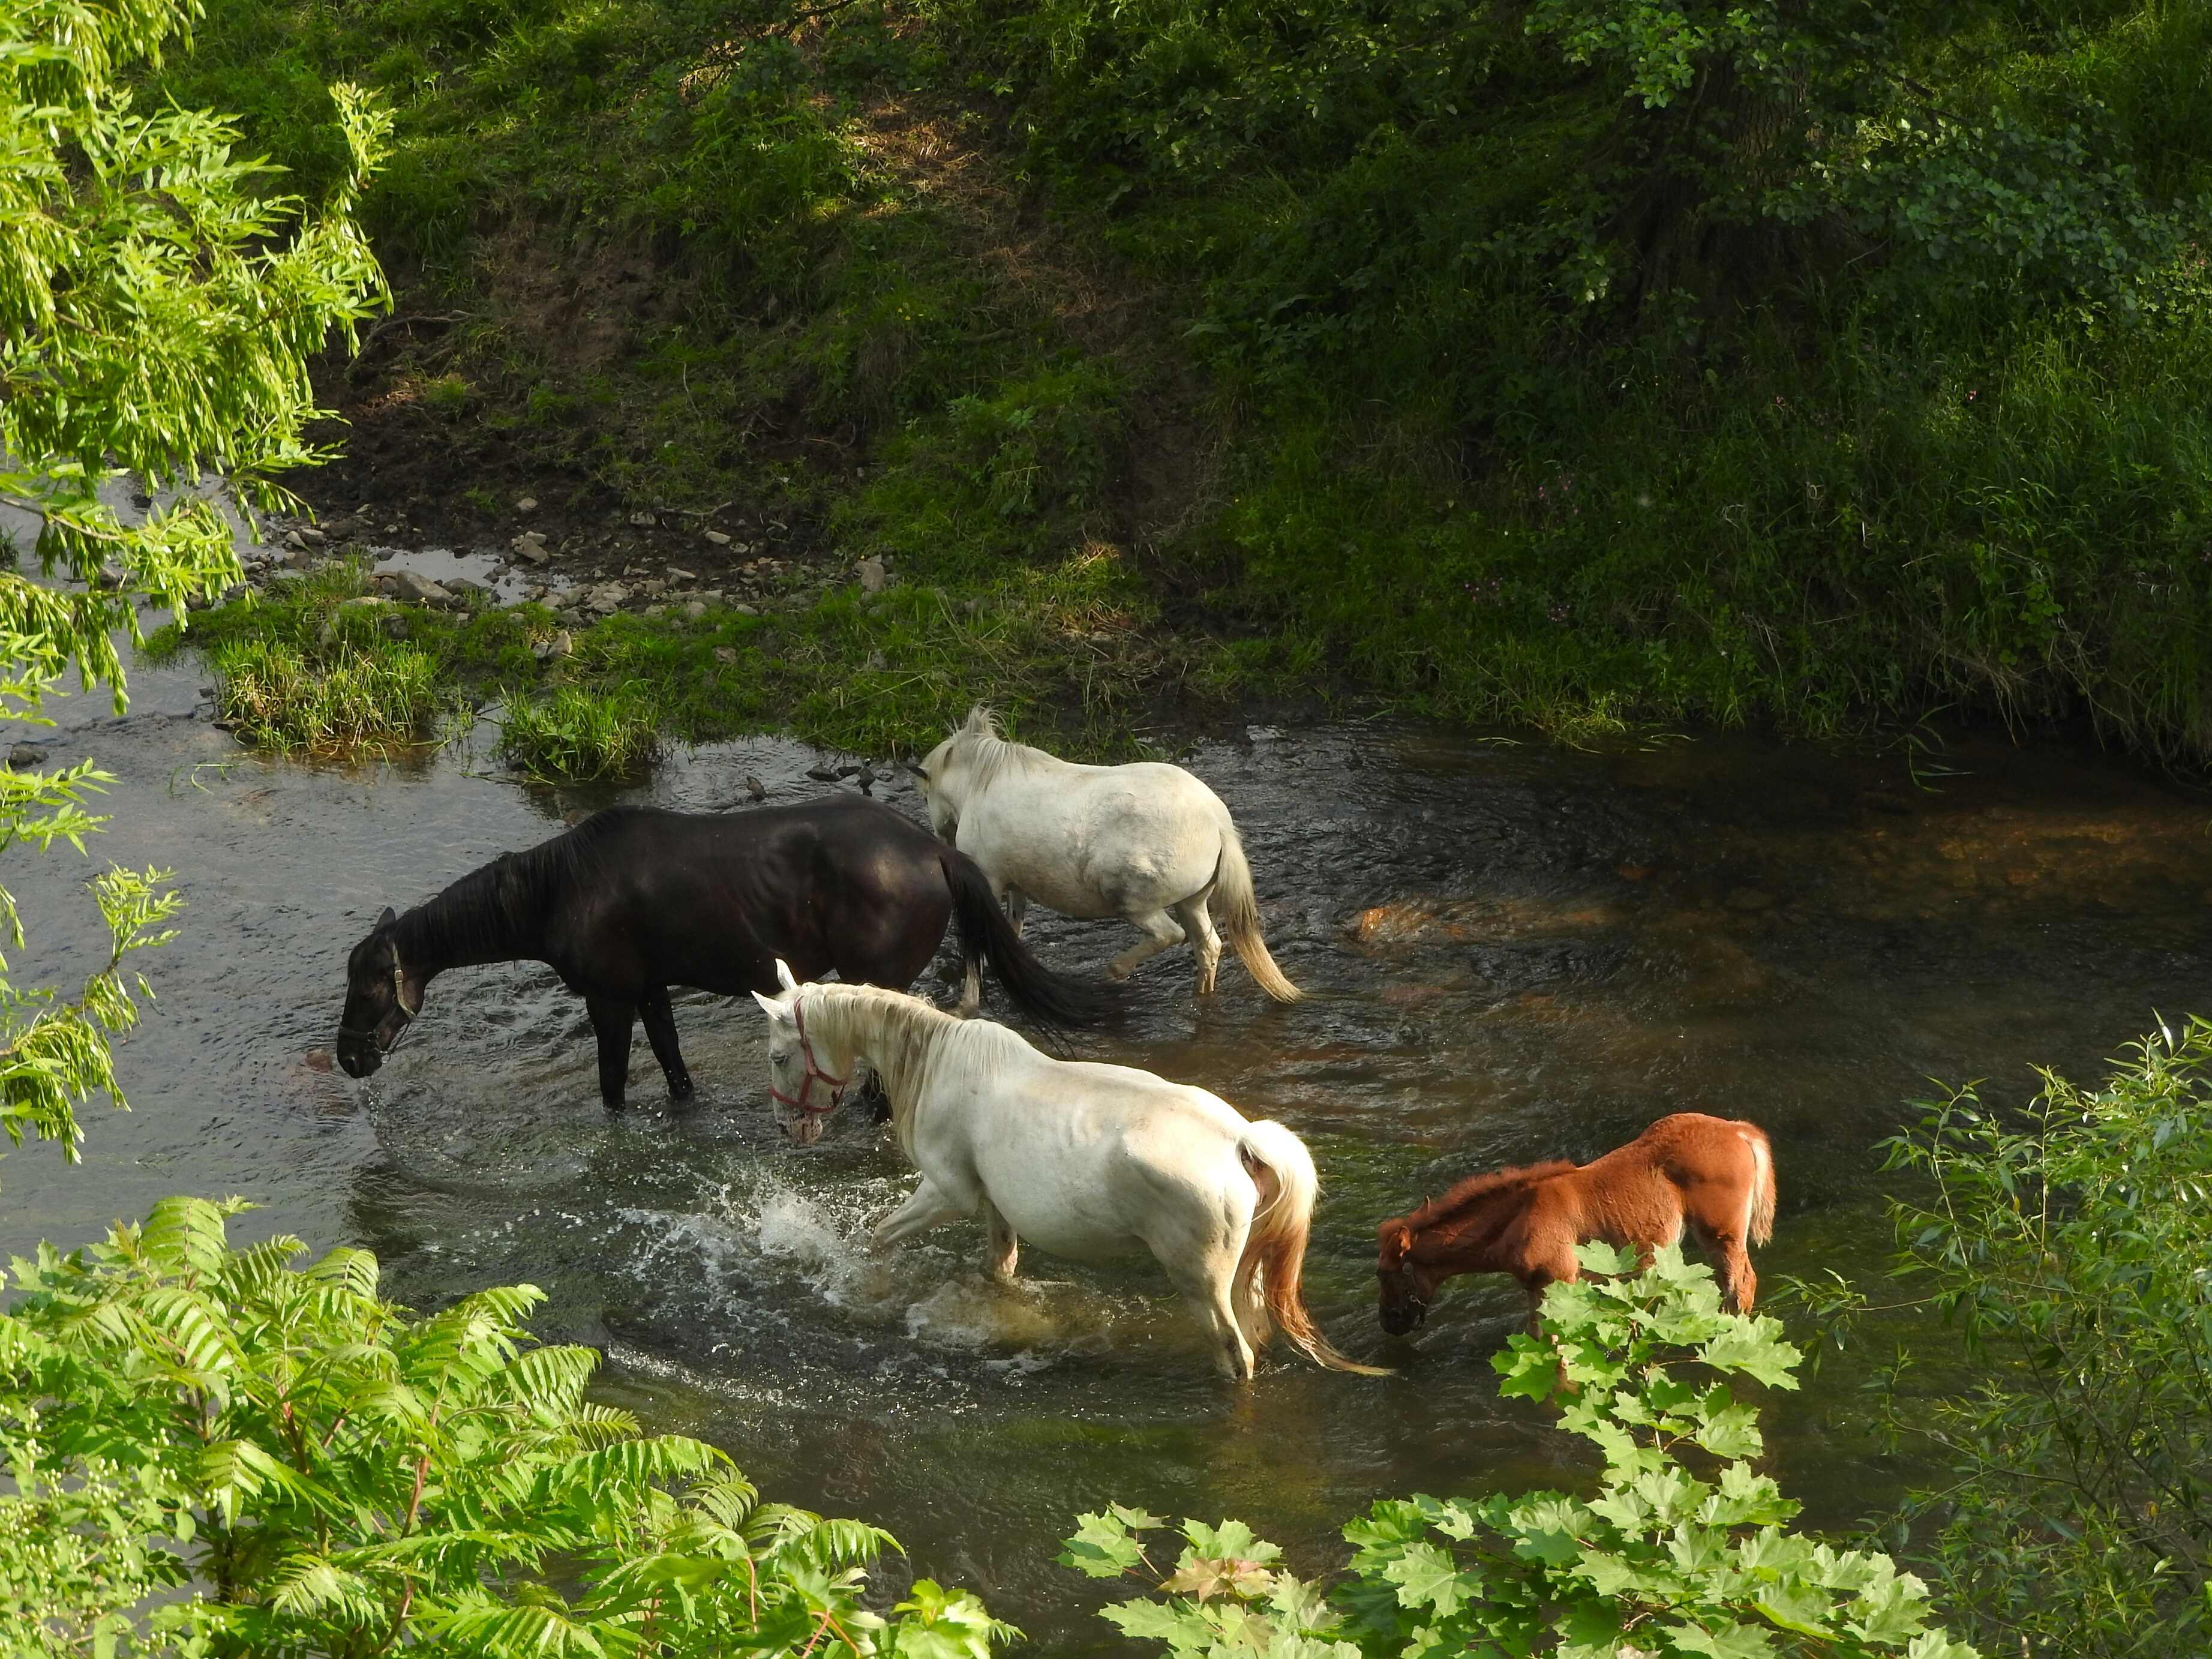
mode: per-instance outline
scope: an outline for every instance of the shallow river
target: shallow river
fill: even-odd
[[[547,836],[594,797],[522,789],[464,747],[416,767],[346,771],[251,759],[194,714],[200,672],[138,670],[128,720],[82,697],[62,706],[64,745],[118,774],[100,858],[174,866],[190,902],[182,939],[144,960],[161,998],[121,1057],[132,1115],[92,1114],[84,1167],[27,1148],[0,1169],[0,1249],[85,1238],[170,1191],[244,1194],[266,1206],[241,1228],[372,1247],[394,1296],[424,1307],[490,1282],[533,1280],[551,1293],[542,1330],[604,1347],[605,1389],[650,1422],[718,1441],[773,1495],[887,1525],[920,1571],[977,1587],[1050,1653],[1113,1650],[1097,1588],[1050,1564],[1075,1512],[1115,1498],[1175,1514],[1241,1515],[1316,1565],[1334,1527],[1379,1494],[1483,1489],[1557,1473],[1565,1451],[1534,1413],[1498,1401],[1486,1359],[1521,1316],[1507,1283],[1461,1280],[1415,1341],[1387,1341],[1372,1314],[1373,1223],[1476,1168],[1608,1149],[1663,1112],[1693,1107],[1756,1118],[1775,1135],[1783,1201],[1761,1275],[1878,1270],[1885,1236],[1875,1152],[1933,1079],[1987,1078],[2002,1097],[2023,1098],[2037,1061],[2087,1074],[2154,1019],[2206,1006],[2212,854],[2206,805],[2096,757],[1966,745],[1931,792],[1889,762],[1729,738],[1597,757],[1382,726],[1252,731],[1188,752],[1243,824],[1278,959],[1312,1000],[1273,1008],[1231,958],[1212,1004],[1194,1006],[1186,951],[1147,965],[1139,1019],[1107,1053],[1206,1086],[1304,1135],[1326,1182],[1307,1284],[1321,1321],[1349,1351],[1401,1367],[1382,1381],[1322,1373],[1277,1349],[1249,1393],[1226,1388],[1149,1262],[1100,1273],[1025,1254],[1018,1288],[986,1286],[972,1229],[871,1260],[864,1231],[911,1183],[892,1145],[850,1108],[815,1150],[787,1149],[768,1116],[758,1013],[696,997],[678,1007],[698,1098],[672,1111],[641,1037],[626,1116],[601,1111],[583,1010],[534,966],[462,969],[439,979],[410,1042],[366,1085],[309,1066],[333,1036],[346,951],[385,902],[404,908],[483,860]],[[1775,1406],[1778,1473],[1823,1524],[1844,1526],[1892,1497],[1900,1474],[1850,1429],[1851,1379],[1832,1370]],[[731,807],[752,772],[782,801],[816,793],[811,750],[766,739],[685,753],[629,798],[697,810]],[[89,964],[82,862],[14,854],[7,869],[34,931],[17,967],[48,983]],[[1032,914],[1032,941],[1049,962],[1095,973],[1130,933]]]

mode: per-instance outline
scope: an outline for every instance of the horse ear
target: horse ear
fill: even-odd
[[[1413,1238],[1410,1229],[1401,1225],[1398,1228],[1394,1242],[1396,1251],[1401,1255],[1410,1255],[1413,1249]]]
[[[774,998],[757,991],[752,994],[762,1009],[772,1021],[782,1021],[790,1019],[789,1012],[784,1005]]]
[[[780,985],[787,991],[794,991],[799,988],[799,984],[787,962],[779,957],[775,963],[775,970]]]
[[[386,906],[382,910],[374,925],[375,928],[380,929],[391,926],[397,919],[395,912],[390,906]]]

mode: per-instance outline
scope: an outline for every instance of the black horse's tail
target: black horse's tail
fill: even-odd
[[[980,866],[970,857],[953,848],[941,849],[941,862],[953,900],[953,911],[965,964],[972,970],[980,961],[988,961],[1012,1002],[1024,1012],[1048,1025],[1061,1028],[1096,1025],[1122,1013],[1127,1005],[1121,986],[1090,981],[1049,969],[1035,957],[1012,929]]]

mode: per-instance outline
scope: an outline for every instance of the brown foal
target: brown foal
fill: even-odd
[[[1660,1119],[1634,1140],[1583,1166],[1559,1160],[1475,1176],[1407,1215],[1384,1220],[1378,1228],[1379,1316],[1385,1332],[1402,1334],[1419,1326],[1438,1287],[1450,1277],[1471,1272],[1504,1272],[1519,1279],[1529,1295],[1531,1330],[1547,1285],[1577,1278],[1577,1246],[1591,1240],[1650,1249],[1680,1241],[1686,1228],[1720,1259],[1722,1291],[1739,1312],[1752,1307],[1757,1283],[1746,1244],[1767,1243],[1777,1203],[1773,1163],[1767,1135],[1753,1123],[1684,1112]]]

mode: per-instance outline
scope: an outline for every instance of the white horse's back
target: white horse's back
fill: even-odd
[[[1188,939],[1198,953],[1200,994],[1211,993],[1221,948],[1211,912],[1218,908],[1232,945],[1267,994],[1285,1002],[1299,995],[1267,953],[1240,837],[1224,802],[1200,779],[1169,763],[1142,762],[1109,767],[1072,763],[999,737],[987,711],[980,708],[919,768],[933,825],[979,864],[1018,916],[1029,899],[1079,919],[1124,916],[1145,932],[1146,940],[1114,959],[1111,974],[1122,978],[1151,956]]]

